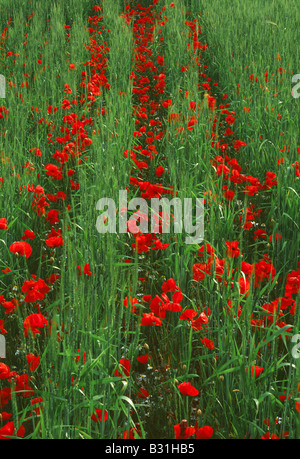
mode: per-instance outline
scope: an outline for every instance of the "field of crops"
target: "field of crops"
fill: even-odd
[[[45,439],[187,439],[300,439],[300,140],[299,136],[300,80],[300,10],[297,0],[176,0],[170,3],[163,0],[101,0],[96,4],[89,0],[0,0],[0,438]]]

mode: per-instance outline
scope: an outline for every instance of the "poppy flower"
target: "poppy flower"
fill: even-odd
[[[239,256],[240,250],[238,247],[239,241],[235,241],[231,242],[230,241],[226,241],[227,251],[226,250],[226,255],[231,258],[234,258]]]
[[[210,426],[204,426],[196,430],[196,438],[199,439],[210,439],[212,436],[214,431],[212,427]]]
[[[153,312],[151,313],[143,313],[143,317],[142,317],[140,325],[143,326],[161,326],[162,324],[161,319],[155,316]]]
[[[165,313],[166,315],[165,308],[166,304],[165,303],[157,294],[152,300],[150,304],[150,308],[153,314],[154,314],[163,319],[165,318]]]
[[[46,171],[47,169],[46,175],[51,177],[56,180],[60,180],[64,177],[63,176],[60,171],[61,171],[61,167],[59,167],[55,165],[51,164],[47,164],[45,167]]]
[[[264,368],[257,366],[253,365],[252,368],[252,376],[258,377],[264,369]],[[249,372],[248,366],[246,369],[247,373]]]
[[[128,377],[130,373],[131,364],[129,360],[125,358],[121,358],[119,363],[121,368],[122,374],[117,368],[115,371],[114,375],[119,377],[124,376]]]
[[[32,353],[30,353],[25,356],[27,360],[29,367],[29,368],[31,371],[35,371],[39,365],[40,356],[36,356]]]
[[[141,436],[141,429],[139,424],[137,422],[136,427],[138,428],[134,428],[130,427],[127,431],[126,429],[123,434],[123,439],[133,439],[140,438]]]
[[[43,328],[48,325],[48,321],[47,320],[42,314],[36,313],[37,314],[32,314],[27,316],[23,322],[24,332],[25,337],[28,337],[29,333],[29,331],[31,332],[34,338],[36,338],[36,335],[41,333],[40,332],[39,328]]]
[[[38,398],[34,398],[31,400],[31,404],[33,407],[31,411],[31,416],[32,414],[39,415],[40,415],[42,411],[42,406],[43,401],[42,397],[36,397]]]
[[[89,266],[89,262],[88,264],[85,264],[84,269],[84,274],[89,275],[87,276],[91,276],[91,272],[89,268],[90,264]]]
[[[201,312],[197,318],[198,319],[192,320],[191,326],[192,324],[192,328],[196,331],[199,330],[203,329],[202,328],[201,324],[205,324],[208,323],[208,319],[209,320],[205,312]]]
[[[62,108],[65,110],[69,109],[70,107],[71,109],[71,105],[70,101],[65,99],[66,100],[63,100],[62,104]]]
[[[205,279],[206,274],[210,274],[210,269],[208,265],[204,263],[197,263],[195,264],[194,264],[192,269],[193,271],[193,279],[196,281],[200,281]]]
[[[137,396],[142,399],[148,399],[146,398],[150,397],[150,393],[145,389],[144,388],[140,388],[138,392],[137,391]]]
[[[63,246],[63,244],[64,242],[62,237],[60,236],[51,236],[53,237],[49,237],[45,242],[48,247],[58,247]]]
[[[105,410],[101,409],[95,409],[93,415],[91,417],[92,420],[97,423],[100,421],[106,421],[108,418],[108,413],[106,409]]]
[[[35,239],[35,234],[34,232],[27,229],[26,229],[23,236],[22,235],[21,240],[31,239]]]
[[[163,292],[173,292],[178,288],[174,279],[172,277],[162,284],[162,288],[161,286]]]
[[[8,230],[7,223],[7,219],[5,218],[0,218],[0,230],[3,229]]]
[[[1,303],[2,305],[5,309],[5,314],[14,314],[12,313],[16,312],[16,303],[12,301],[6,301]]]
[[[2,335],[3,333],[3,335],[7,333],[7,332],[4,328],[4,319],[0,319],[0,331]]]
[[[149,358],[150,358],[152,357],[148,354],[144,354],[146,355],[138,356],[137,358],[138,362],[142,363],[143,364],[149,363],[148,362]]]
[[[16,375],[16,384],[15,391],[18,392],[20,391],[20,395],[23,397],[27,398],[33,395],[34,394],[34,390],[30,387],[29,388],[29,383],[31,379],[31,377],[26,374],[21,374],[23,375]]]
[[[232,201],[235,195],[235,192],[233,190],[225,189],[224,190],[224,196],[228,201]]]
[[[59,211],[57,210],[50,210],[47,214],[46,219],[45,217],[45,222],[48,222],[52,225],[59,222],[60,221],[58,217]]]
[[[11,389],[9,386],[8,388],[4,388],[1,390],[0,388],[0,408],[2,408],[9,403],[9,400],[11,400]]]
[[[9,366],[1,362],[0,363],[0,380],[8,379],[10,376],[10,370]]]
[[[12,417],[12,413],[3,412],[1,413],[2,417],[2,421],[4,421],[8,420]]]
[[[182,301],[183,297],[182,293],[180,291],[176,291],[172,296],[172,301],[175,303],[180,303]]]
[[[200,393],[199,392],[194,386],[192,386],[190,382],[184,382],[178,386],[179,391],[180,389],[181,394],[191,396],[196,396]]]
[[[25,302],[34,302],[38,300],[42,300],[49,291],[50,289],[48,285],[41,279],[35,280],[36,279],[31,279],[29,280],[24,282],[22,286],[21,290],[23,293],[27,293],[24,299]]]
[[[280,439],[280,437],[279,437],[273,433],[271,436],[269,432],[266,433],[260,438],[265,439]]]
[[[164,101],[163,100],[162,105],[165,109],[166,108],[170,107],[172,104],[172,100],[170,99],[168,99]]]
[[[197,314],[197,312],[193,309],[187,309],[183,312],[182,312],[179,318],[179,320],[185,320],[192,321],[193,319]]]
[[[6,424],[1,428],[0,429],[0,439],[5,439],[10,438],[11,435],[12,437],[15,429],[14,422],[9,422]]]
[[[188,426],[187,420],[183,420],[178,424],[173,426],[174,430],[175,438],[178,439],[186,439],[190,437],[195,434],[195,428],[190,426]]]
[[[208,348],[208,349],[213,350],[215,346],[214,345],[213,341],[212,341],[207,338],[203,338],[205,339],[201,339],[202,344]]]
[[[25,255],[27,259],[29,258],[32,252],[32,249],[30,245],[25,241],[18,241],[11,244],[11,246],[9,248],[10,252],[17,254],[15,253],[17,253],[22,256],[24,256]]]

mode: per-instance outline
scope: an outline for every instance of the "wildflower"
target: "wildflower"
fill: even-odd
[[[178,386],[178,388],[183,395],[194,396],[195,396],[199,394],[199,391],[193,386],[192,386],[190,382],[184,382]]]
[[[95,409],[93,415],[91,417],[92,420],[97,423],[100,421],[106,421],[108,418],[108,413],[106,409],[105,410],[101,409]]]

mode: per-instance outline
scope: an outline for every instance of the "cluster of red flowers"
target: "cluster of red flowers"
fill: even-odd
[[[155,28],[159,26],[164,28],[166,16],[162,22],[160,14],[156,13],[152,4],[147,8],[140,5],[134,7],[127,5],[124,15],[127,25],[133,20],[135,64],[131,77],[133,81],[133,113],[136,129],[133,133],[133,138],[139,140],[129,150],[125,150],[123,156],[132,160],[136,167],[131,172],[130,185],[139,191],[143,199],[159,198],[165,195],[173,197],[173,187],[166,182],[167,172],[167,167],[164,163],[165,159],[159,147],[162,140],[166,133],[165,125],[167,120],[169,108],[173,105],[172,99],[166,96],[166,68],[164,56],[159,52],[155,55],[152,50],[152,45]],[[174,278],[169,278],[161,283],[161,294],[144,294],[140,302],[135,298],[125,299],[124,303],[125,307],[131,306],[131,312],[140,318],[140,327],[161,327],[169,314],[177,316],[179,320],[186,320],[194,330],[201,330],[208,323],[207,310],[199,311],[192,309],[185,309],[181,304],[184,297],[180,287]],[[132,249],[140,254],[149,254],[154,250],[166,250],[169,246],[169,242],[162,242],[161,236],[164,219],[169,223],[171,215],[166,215],[160,212],[155,231],[149,234],[143,234],[138,230],[134,235],[136,240],[132,245]],[[200,392],[187,381],[178,386],[179,392],[183,395],[195,396]],[[208,426],[209,432],[205,433],[205,427],[198,429],[196,425],[188,436],[196,435],[196,438],[210,438],[214,430]],[[130,360],[122,358],[120,362],[123,377],[129,376],[130,368]],[[146,388],[141,387],[137,393],[137,397],[147,399],[151,395]],[[192,130],[198,119],[193,116],[186,120],[188,130]],[[138,362],[146,364],[152,355],[146,354],[138,357]],[[214,348],[213,342],[207,338],[203,338],[202,344],[210,349]],[[184,434],[174,426],[175,438],[189,438]],[[151,163],[156,163],[154,181],[150,181]],[[196,38],[193,45],[195,50],[203,48]],[[138,428],[129,438],[138,437]],[[195,111],[196,103],[191,103],[191,110]],[[116,370],[115,375],[121,376],[120,370]],[[209,100],[210,105],[214,106],[214,100]],[[159,30],[161,42],[163,42],[163,36]],[[174,3],[169,6],[175,8]],[[140,316],[141,305],[143,310]],[[144,279],[140,278],[142,284]]]
[[[21,194],[33,192],[32,209],[44,222],[47,233],[45,240],[28,227],[17,241],[13,242],[8,249],[17,257],[23,257],[27,260],[33,257],[33,248],[30,241],[40,239],[41,248],[44,244],[46,254],[42,256],[54,259],[59,255],[57,251],[64,243],[64,238],[60,224],[62,215],[72,209],[67,197],[69,193],[80,189],[80,184],[72,179],[82,161],[81,157],[92,142],[91,135],[95,135],[95,130],[91,128],[94,122],[92,116],[87,117],[85,113],[95,111],[98,116],[97,98],[101,93],[101,89],[109,90],[110,86],[106,77],[108,48],[107,43],[98,45],[97,34],[101,35],[100,26],[102,15],[89,16],[90,45],[85,46],[92,56],[84,65],[90,67],[91,78],[85,70],[81,74],[81,88],[88,87],[88,96],[77,96],[77,88],[72,88],[66,82],[61,107],[65,113],[59,126],[49,118],[57,112],[58,108],[49,104],[46,108],[31,107],[32,112],[45,113],[45,118],[41,117],[37,122],[44,125],[48,131],[47,140],[50,149],[55,149],[51,160],[47,163],[48,153],[35,146],[29,150],[36,158],[43,157],[45,161],[43,182],[47,185],[31,184],[19,188]],[[47,332],[51,334],[52,324],[43,310],[45,299],[51,290],[51,286],[61,277],[54,272],[45,280],[32,273],[30,279],[24,281],[21,290],[22,294],[7,300],[0,294],[0,304],[4,313],[12,318],[23,300],[34,310],[23,319],[23,330],[25,339],[31,336],[35,339],[41,334],[41,329],[49,327]],[[13,393],[20,397],[31,398],[32,413],[40,414],[43,398],[32,398],[35,392],[30,385],[31,376],[11,371],[8,365],[0,362],[0,380],[7,381],[11,386],[0,389],[0,409],[8,405]],[[24,437],[26,429],[24,425],[15,426],[14,422],[7,422],[0,430],[0,438],[7,438],[11,436]],[[29,370],[33,372],[38,369],[40,357],[31,352],[26,355]],[[0,219],[0,231],[9,231],[9,222],[4,217]],[[12,413],[0,412],[1,422],[11,419]],[[0,319],[0,333],[7,334],[4,319]],[[86,276],[91,277],[90,264],[86,263],[83,269]],[[54,182],[61,183],[61,189],[52,193]],[[6,39],[10,30],[6,27],[2,34],[2,41]],[[77,71],[77,64],[70,64],[67,71]],[[67,41],[70,37],[69,26],[65,25]],[[6,59],[11,57],[14,52],[6,52]],[[30,164],[30,173],[35,171],[33,165],[28,163],[26,167]],[[12,271],[7,267],[2,273],[7,274]],[[4,111],[6,107],[1,107],[1,119]],[[42,177],[38,173],[36,179],[42,181]],[[1,176],[0,187],[5,181]],[[78,274],[81,275],[81,267],[78,266]],[[58,330],[57,339],[62,339]],[[95,6],[93,10],[98,11],[99,7]],[[70,191],[66,193],[66,184]],[[10,112],[6,110],[7,117]],[[38,60],[39,65],[43,62]],[[55,134],[59,131],[60,135]]]
[[[106,75],[109,47],[106,41],[100,45],[101,7],[94,6],[95,15],[89,17],[90,44],[86,47],[91,57],[84,65],[90,69],[80,73],[80,88],[88,88],[88,97],[66,83],[59,107],[49,104],[45,107],[32,107],[31,112],[45,114],[37,121],[47,129],[47,147],[51,152],[51,157],[36,145],[29,150],[33,158],[43,158],[43,176],[36,174],[36,182],[20,187],[21,196],[29,194],[33,215],[43,222],[46,237],[42,238],[28,227],[8,248],[14,257],[24,257],[25,263],[33,258],[36,242],[40,241],[39,250],[47,260],[58,258],[65,241],[61,222],[66,214],[72,210],[70,195],[80,189],[78,169],[82,163],[82,156],[88,159],[88,149],[97,133],[93,126],[95,116],[105,116],[105,108],[99,108],[98,98],[111,87]],[[178,113],[170,113],[174,104],[167,91],[167,73],[166,60],[159,47],[156,56],[153,51],[153,41],[156,33],[160,44],[164,42],[163,30],[169,18],[153,8],[160,0],[155,0],[147,7],[127,4],[121,15],[127,26],[132,26],[134,66],[130,77],[133,83],[133,115],[135,125],[131,147],[121,152],[120,160],[130,160],[132,165],[128,189],[146,199],[174,196],[174,189],[168,182],[168,165],[159,147],[167,132],[166,125],[175,130],[167,135],[183,136],[187,141],[199,124],[201,107],[194,101],[189,101],[188,116]],[[218,104],[217,83],[213,83],[206,73],[207,67],[201,63],[201,53],[206,51],[207,45],[201,43],[201,28],[198,19],[185,22],[191,41],[187,50],[198,69],[199,82],[198,89],[202,94],[212,120],[212,130],[208,136],[212,148],[216,152],[211,164],[217,182],[222,181],[220,201],[224,207],[234,205],[244,195],[256,197],[277,186],[277,174],[269,170],[263,179],[245,174],[237,158],[247,143],[234,137],[235,112],[231,109],[227,94],[221,95],[222,103]],[[235,313],[243,321],[243,301],[253,289],[258,289],[268,283],[272,286],[277,282],[277,272],[267,253],[254,263],[245,262],[238,240],[227,240],[221,250],[216,250],[207,242],[198,249],[199,262],[193,264],[190,274],[197,287],[209,279],[213,279],[217,286],[224,285],[234,292],[238,307],[233,307],[232,300],[224,298],[227,314]],[[164,277],[159,293],[141,295],[141,300],[125,297],[124,304],[137,319],[140,327],[163,327],[169,316],[198,334],[205,352],[214,351],[219,344],[206,336],[212,311],[207,307],[186,307],[184,294],[174,277]],[[22,301],[32,311],[23,320],[23,337],[36,339],[46,330],[50,335],[52,326],[44,304],[60,276],[53,272],[44,277],[39,271],[26,279],[20,287],[22,294],[9,299],[0,294],[0,303],[5,319],[0,319],[0,332],[6,335],[5,324],[6,317],[13,318]],[[251,316],[251,327],[265,327],[275,325],[281,328],[287,325],[282,318],[285,314],[296,315],[296,302],[293,296],[300,292],[300,262],[287,276],[284,295],[273,299],[261,306],[265,313],[262,319]],[[43,401],[30,385],[31,377],[27,373],[19,374],[4,363],[0,363],[0,380],[7,381],[7,386],[0,390],[0,409],[8,406],[14,392],[18,397],[31,398],[31,414],[40,415]],[[164,243],[161,226],[165,220],[170,221],[171,216],[161,213],[157,217],[156,231],[149,234],[143,234],[138,230],[130,247],[130,258],[136,253],[146,257],[169,249],[170,241]],[[246,208],[239,210],[235,224],[250,234],[255,243],[269,239],[270,244],[281,240],[281,233],[268,234],[266,226],[259,221],[263,210],[250,203]],[[186,419],[173,426],[176,439],[210,439],[214,433],[213,426],[190,426]],[[2,411],[0,420],[8,421],[0,430],[0,438],[25,435],[25,427],[10,421],[12,414]],[[132,375],[133,363],[123,355],[112,375],[123,382]],[[184,381],[177,386],[179,397],[198,397],[200,388],[193,386],[191,381]],[[103,407],[94,409],[91,419],[96,423],[109,421],[109,411]],[[29,372],[36,372],[39,367],[40,356],[30,351],[26,356]],[[94,271],[89,262],[84,262],[77,267],[77,274],[88,281]],[[137,422],[135,427],[124,431],[123,438],[141,438],[141,427]],[[258,379],[265,369],[258,365],[251,365],[244,370]],[[152,394],[142,384],[135,395],[140,399],[147,400]],[[10,224],[4,216],[0,217],[0,231],[10,232]],[[147,353],[137,357],[137,364],[146,365],[153,357]],[[34,164],[29,160],[23,168],[30,174],[35,172]],[[0,107],[0,122],[10,115],[6,107]],[[59,109],[64,114],[59,124],[51,118]],[[77,63],[68,63],[67,72],[78,72]],[[211,190],[207,190],[205,202],[209,205],[214,197]],[[65,24],[66,40],[71,39],[70,26]],[[180,71],[184,74],[190,69],[180,63]],[[81,355],[78,348],[74,361],[79,364]],[[299,162],[292,165],[299,177]],[[181,89],[181,97],[187,97],[190,93]],[[7,27],[2,34],[2,42],[9,32]],[[11,269],[8,265],[2,273],[9,274]],[[279,438],[268,433],[262,438]],[[8,51],[5,58],[10,59],[13,53]],[[170,8],[177,8],[176,2],[169,4]],[[58,329],[57,340],[63,339]],[[43,60],[38,58],[37,63],[43,66]],[[252,83],[259,81],[251,75]],[[85,365],[85,352],[81,360]],[[129,230],[134,225],[128,221]],[[0,176],[0,187],[4,180]],[[140,285],[145,282],[141,276]]]

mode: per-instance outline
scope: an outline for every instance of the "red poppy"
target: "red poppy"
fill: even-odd
[[[2,417],[2,421],[4,421],[8,420],[12,417],[12,413],[3,412],[1,413]]]
[[[271,436],[269,432],[266,433],[260,438],[265,439],[280,439],[280,437],[279,437],[273,433]]]
[[[203,339],[201,339],[202,344],[208,348],[208,349],[213,350],[215,346],[214,345],[213,341],[209,340],[211,339],[205,338]]]
[[[146,355],[138,356],[137,359],[140,363],[144,364],[148,363],[149,358],[150,358],[152,357],[148,354],[144,354]]]
[[[29,388],[29,383],[31,379],[31,377],[26,374],[21,374],[23,375],[16,375],[16,385],[15,390],[16,392],[20,392],[19,395],[23,397],[27,398],[33,395],[34,394],[34,390],[30,387]]]
[[[208,323],[208,318],[205,312],[201,312],[197,318],[198,319],[192,320],[191,326],[195,331],[203,329],[202,328],[202,324],[204,324]]]
[[[21,289],[23,293],[27,293],[27,294],[24,299],[24,301],[29,302],[34,302],[38,300],[42,300],[49,291],[50,289],[46,283],[41,279],[36,280],[34,279],[30,279],[32,280],[25,281]]]
[[[11,253],[17,253],[22,256],[24,256],[25,255],[27,259],[29,258],[32,252],[32,248],[31,247],[27,242],[23,241],[18,241],[11,244],[11,245],[9,249]]]
[[[240,249],[238,247],[239,241],[235,241],[231,242],[230,241],[226,241],[227,250],[226,255],[231,258],[238,257],[239,253],[240,253]]]
[[[51,164],[48,164],[45,166],[46,172],[47,170],[46,175],[51,177],[56,180],[60,180],[64,177],[63,176],[61,173],[61,167],[59,167],[55,165]]]
[[[122,373],[117,369],[115,371],[114,375],[117,376],[124,376],[128,377],[130,373],[131,364],[129,360],[125,358],[121,358],[119,364],[120,362],[120,365]]]
[[[8,230],[7,223],[7,219],[5,218],[0,218],[0,230],[3,229],[4,229]]]
[[[175,438],[178,439],[186,439],[190,437],[195,434],[195,428],[193,427],[188,426],[188,424],[186,420],[183,420],[179,423],[181,424],[174,425],[174,430]]]
[[[50,210],[47,214],[46,219],[45,217],[45,222],[48,222],[52,225],[59,222],[60,221],[58,217],[59,211],[57,210]]]
[[[62,237],[60,236],[52,236],[54,237],[49,237],[45,242],[48,247],[58,247],[63,246],[63,244],[64,242]]]
[[[31,412],[31,416],[33,414],[40,415],[42,411],[42,406],[43,401],[42,397],[36,397],[38,398],[34,398],[31,400],[31,404],[33,407]],[[35,406],[36,405],[38,406]]]
[[[183,395],[193,396],[197,396],[199,393],[199,391],[193,386],[192,386],[190,382],[184,382],[178,386],[178,388]]]
[[[9,403],[9,400],[11,400],[11,389],[10,387],[8,388],[4,388],[1,390],[0,388],[0,408],[2,408]]]
[[[89,262],[88,264],[85,264],[84,269],[84,274],[89,275],[87,276],[91,276],[91,272],[89,268],[90,264],[89,266]]]
[[[197,313],[194,309],[187,309],[183,312],[182,312],[179,318],[179,320],[187,320],[192,321],[193,317],[194,317],[198,314]]]
[[[9,366],[1,362],[0,363],[0,380],[3,379],[8,379],[10,376],[10,370]]]
[[[258,377],[264,369],[264,368],[254,365],[252,367],[252,376]],[[247,373],[249,372],[248,366],[246,369]]]
[[[210,439],[212,436],[214,431],[212,427],[210,426],[204,426],[196,430],[196,438],[199,439]]]
[[[165,292],[173,292],[178,288],[174,279],[172,277],[162,284],[162,291]]]
[[[34,232],[27,229],[26,229],[23,236],[22,235],[21,240],[29,239],[33,239],[35,238],[35,234]]]
[[[4,301],[6,302],[2,302],[2,305],[5,309],[5,314],[14,314],[12,313],[16,312],[16,301]]]
[[[161,326],[162,324],[161,319],[155,316],[154,313],[143,313],[143,317],[142,317],[140,325],[143,326]]]
[[[32,353],[30,353],[25,356],[27,360],[29,367],[29,368],[31,371],[35,371],[39,365],[40,356],[36,356]]]
[[[142,399],[148,399],[146,398],[150,397],[150,393],[145,389],[144,388],[140,388],[138,392],[137,391],[137,396]]]
[[[15,429],[14,422],[9,422],[3,426],[0,430],[0,439],[6,439],[13,435]]]
[[[106,409],[105,410],[101,409],[95,409],[93,415],[91,417],[92,420],[97,423],[100,421],[106,421],[108,418],[108,413]]]
[[[26,317],[23,323],[25,337],[28,337],[29,333],[28,332],[30,331],[35,339],[36,335],[41,333],[40,332],[39,328],[43,328],[48,325],[48,321],[47,320],[42,314],[36,313],[37,314],[32,314]]]
[[[6,334],[7,332],[4,328],[4,319],[0,319],[0,330],[1,334]]]

